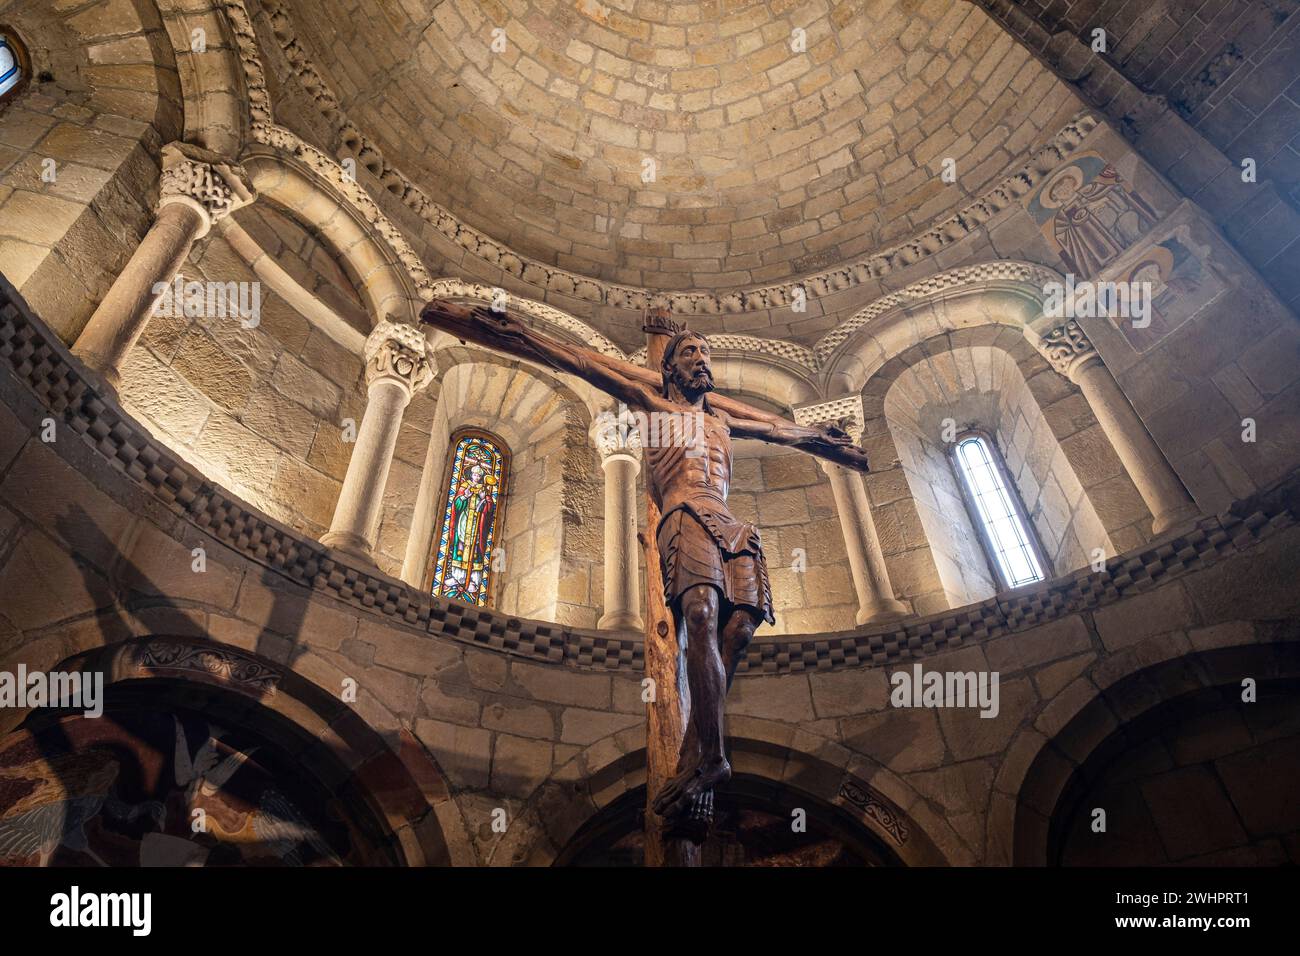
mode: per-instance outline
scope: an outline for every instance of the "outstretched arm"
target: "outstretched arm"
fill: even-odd
[[[640,409],[654,404],[655,392],[636,374],[645,372],[636,366],[584,347],[560,342],[525,326],[521,321],[505,312],[438,300],[426,304],[420,316],[420,322],[443,330],[461,339],[521,358],[535,361],[557,371],[573,374],[631,407]]]
[[[570,345],[540,334],[507,313],[434,299],[421,312],[421,322],[443,330],[462,339],[580,377],[634,409],[671,410],[675,409],[659,396],[660,376],[651,370],[575,345]],[[833,426],[802,426],[716,393],[709,401],[728,415],[733,435],[789,446],[862,472],[868,471],[867,457],[846,432]]]
[[[833,424],[802,426],[735,401],[724,403],[714,402],[729,415],[731,432],[734,437],[750,438],[795,448],[804,452],[861,472],[869,471],[866,453],[855,444],[847,432]]]

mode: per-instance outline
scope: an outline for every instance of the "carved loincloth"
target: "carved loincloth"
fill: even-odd
[[[691,587],[702,584],[716,587],[723,601],[720,627],[735,606],[751,609],[759,620],[774,624],[770,582],[757,527],[733,517],[722,502],[697,501],[679,504],[661,518],[657,531],[657,541],[664,581],[666,604],[675,609],[682,594]]]

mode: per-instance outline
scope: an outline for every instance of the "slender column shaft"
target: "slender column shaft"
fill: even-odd
[[[1056,371],[1067,377],[1078,386],[1153,516],[1153,534],[1158,534],[1197,515],[1196,506],[1174,470],[1149,433],[1078,321],[1045,317],[1026,327],[1025,334]]]
[[[895,598],[870,509],[869,499],[860,473],[829,462],[821,462],[830,480],[859,605],[856,623],[861,624],[894,618],[909,613],[908,606]]]
[[[88,366],[97,371],[115,388],[120,386],[120,368],[146,326],[160,295],[155,291],[160,285],[170,284],[187,258],[195,241],[208,231],[208,221],[198,209],[190,204],[168,203],[162,206],[153,224],[77,339],[72,351]]]
[[[324,545],[371,559],[382,505],[382,499],[405,408],[412,394],[405,386],[391,380],[380,380],[371,384],[367,406],[362,420],[329,532],[321,540]]]
[[[159,203],[154,223],[75,342],[72,351],[116,389],[120,386],[121,370],[128,355],[146,327],[161,293],[154,291],[172,284],[196,241],[206,235],[213,225],[256,198],[244,169],[204,149],[185,143],[170,143],[163,147]]]
[[[1153,516],[1153,534],[1158,534],[1196,515],[1197,511],[1190,496],[1109,371],[1101,362],[1097,360],[1076,372],[1075,380]]]
[[[426,356],[426,343],[422,332],[412,326],[384,321],[378,324],[367,339],[364,350],[368,388],[368,400],[329,531],[321,537],[321,543],[371,563],[382,508],[383,496],[405,410],[413,395],[433,379],[432,367]]]
[[[440,493],[446,454],[447,434],[431,437],[426,453],[419,487],[417,503],[409,532],[401,575],[401,579],[413,588],[422,589],[425,584],[434,536],[442,530],[434,525],[443,517],[442,502],[437,500]],[[439,446],[435,448],[433,442],[439,439]]]
[[[612,453],[604,458],[602,465],[605,474],[604,563],[604,613],[597,623],[598,628],[616,630],[640,630],[643,626],[640,609],[636,507],[636,480],[640,467],[636,458],[627,453]]]

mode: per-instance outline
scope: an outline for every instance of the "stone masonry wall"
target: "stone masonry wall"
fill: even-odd
[[[367,399],[360,356],[350,352],[292,308],[262,282],[260,322],[248,329],[238,317],[190,317],[173,314],[154,315],[124,368],[122,395],[128,406],[168,445],[228,486],[234,493],[307,535],[317,539],[329,526],[353,446],[347,439],[360,426]],[[433,397],[416,395],[406,412],[388,482],[378,561],[391,574],[400,569],[406,538],[393,525],[404,519],[407,528],[418,489]],[[187,281],[254,282],[258,279],[218,233],[198,244],[182,272]]]
[[[1098,424],[1072,420],[1075,432],[1061,438],[1063,415],[1054,429],[1010,353],[999,351],[990,356],[991,375],[991,385],[998,402],[996,433],[1004,461],[1048,556],[1052,574],[1064,574],[1090,565],[1098,548],[1107,559],[1145,540],[1139,526],[1147,516],[1145,505],[1133,500],[1129,513],[1131,524],[1117,530],[1125,544],[1117,546],[1098,515],[1092,495],[1102,496],[1096,486],[1121,474],[1122,465]],[[1088,456],[1068,457],[1062,442],[1088,443]],[[1076,471],[1085,461],[1088,467],[1081,476]]]
[[[578,826],[641,780],[637,755],[645,744],[639,673],[540,662],[413,629],[367,608],[312,595],[161,509],[71,433],[50,446],[35,437],[37,418],[0,408],[0,588],[4,594],[0,666],[51,667],[71,653],[147,633],[207,639],[252,653],[303,675],[331,694],[350,676],[360,684],[356,712],[379,733],[413,732],[447,778],[456,812],[441,820],[449,841],[463,847],[469,861],[501,863],[547,861]],[[1000,673],[1000,712],[988,720],[972,709],[901,709],[889,702],[890,675],[913,664],[905,653],[892,663],[806,669],[776,676],[753,667],[740,676],[728,702],[730,736],[737,772],[835,798],[841,779],[856,781],[901,813],[911,833],[904,841],[862,818],[905,856],[917,841],[929,840],[948,863],[1010,863],[1017,819],[1053,793],[1099,738],[1161,700],[1254,675],[1265,681],[1300,667],[1292,652],[1295,635],[1280,623],[1300,615],[1293,580],[1300,548],[1297,528],[1284,526],[1268,539],[1197,567],[1101,607],[968,640],[923,658],[925,669]],[[1151,696],[1107,693],[1146,669],[1172,665]],[[505,809],[510,829],[499,835],[489,824],[496,808]],[[191,548],[207,548],[207,571],[192,571]],[[1044,771],[1039,756],[1053,739],[1061,741]]]
[[[729,503],[736,518],[754,523],[760,531],[772,585],[776,626],[763,624],[758,634],[800,634],[846,630],[853,627],[858,605],[829,480],[815,460],[804,453],[787,451],[754,453],[750,442],[737,442]]]
[[[67,343],[73,341],[150,226],[159,170],[158,152],[162,144],[180,136],[182,94],[162,22],[110,1],[53,5],[35,0],[5,0],[0,3],[0,20],[15,31],[32,56],[32,75],[25,91],[0,112],[0,270],[45,314]]]

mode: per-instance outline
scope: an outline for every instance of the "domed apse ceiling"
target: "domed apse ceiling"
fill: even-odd
[[[332,87],[346,115],[424,192],[463,220],[524,255],[580,274],[648,288],[725,290],[799,277],[885,248],[960,208],[1055,134],[1082,105],[976,7],[947,0],[850,0],[843,2],[597,0],[408,0],[376,4],[357,0],[292,0],[289,6],[299,44]],[[955,160],[956,183],[941,177],[945,157]]]

